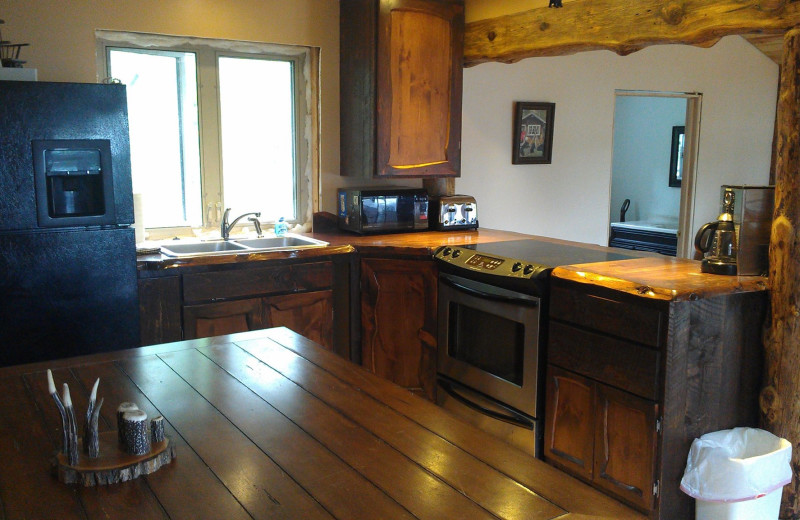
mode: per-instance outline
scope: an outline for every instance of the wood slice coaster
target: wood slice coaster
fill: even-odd
[[[78,465],[69,465],[67,459],[63,453],[59,452],[54,463],[57,468],[59,481],[69,484],[79,483],[85,486],[105,485],[132,480],[140,476],[152,473],[169,463],[176,457],[176,451],[167,435],[162,442],[153,444],[149,453],[139,456],[131,455],[124,452],[119,445],[116,430],[100,433],[100,457],[92,459],[85,454],[80,452]]]

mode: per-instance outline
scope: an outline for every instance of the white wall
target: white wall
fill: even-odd
[[[668,218],[677,220],[679,214],[681,187],[669,187],[669,171],[671,155],[672,127],[685,125],[687,103],[685,98],[617,95],[615,104],[613,130],[613,147],[610,216],[611,222],[619,222],[619,209],[625,199],[631,201],[625,220],[661,220]]]
[[[464,70],[462,154],[462,175],[456,182],[456,191],[477,196],[481,226],[598,244],[606,244],[608,235],[614,89],[703,93],[694,229],[717,217],[720,185],[727,183],[767,184],[769,175],[779,67],[740,37],[725,37],[711,49],[679,45],[653,46],[624,57],[603,50],[562,57],[530,58],[514,64],[487,63]],[[552,165],[511,165],[513,104],[515,100],[556,102]]]

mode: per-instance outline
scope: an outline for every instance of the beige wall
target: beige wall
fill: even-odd
[[[321,141],[320,160],[323,179],[338,179],[339,163],[339,61],[338,15],[339,5],[338,0],[3,0],[0,4],[0,17],[6,21],[2,28],[3,39],[31,44],[22,50],[21,58],[27,61],[26,67],[37,68],[39,81],[94,82],[98,80],[96,63],[95,30],[100,29],[314,46],[320,48],[320,83]]]
[[[779,67],[741,37],[730,36],[708,49],[682,45],[653,46],[623,57],[608,51],[586,52],[563,57],[529,58],[513,64],[488,63],[464,69],[461,178],[456,180],[456,191],[477,196],[481,226],[598,244],[607,243],[610,208],[609,204],[615,89],[703,93],[693,229],[718,216],[720,184],[767,184],[769,175]],[[513,105],[515,101],[540,101],[556,103],[551,165],[511,165]],[[667,183],[668,164],[663,164],[663,183]]]

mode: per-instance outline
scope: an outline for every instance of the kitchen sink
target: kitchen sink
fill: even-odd
[[[287,235],[282,236],[247,239],[232,239],[225,241],[221,240],[193,242],[178,242],[160,245],[161,252],[165,255],[175,257],[203,256],[261,252],[294,250],[312,248],[325,247],[329,243],[298,235]]]
[[[290,235],[288,236],[282,236],[248,239],[243,239],[235,240],[236,243],[255,249],[292,249],[296,248],[317,247],[328,245],[327,243],[301,236]]]

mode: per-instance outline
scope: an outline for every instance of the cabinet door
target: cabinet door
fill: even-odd
[[[142,346],[182,340],[181,321],[181,310],[180,279],[179,275],[153,278],[139,279],[138,284],[140,322],[140,338]]]
[[[595,415],[595,382],[567,371],[562,370],[552,365],[548,365],[546,394],[547,398],[545,426],[545,458],[590,481],[593,474]]]
[[[631,502],[648,510],[653,509],[657,434],[656,428],[657,404],[610,387],[597,383],[597,406],[594,473],[594,481],[601,487]]]
[[[253,330],[264,328],[263,307],[261,298],[186,306],[183,311],[184,323],[184,339],[193,339]]]
[[[461,103],[464,12],[463,1],[401,0],[382,0],[380,4],[378,27],[377,90],[378,111],[377,116],[377,176],[458,176],[460,166]]]
[[[333,350],[333,290],[309,292],[268,297],[264,299],[265,327],[271,327],[284,326],[320,344],[329,350]]]
[[[378,375],[421,394],[432,400],[435,399],[436,360],[436,319],[437,307],[436,266],[429,260],[362,259],[361,267],[362,329],[362,365]]]

